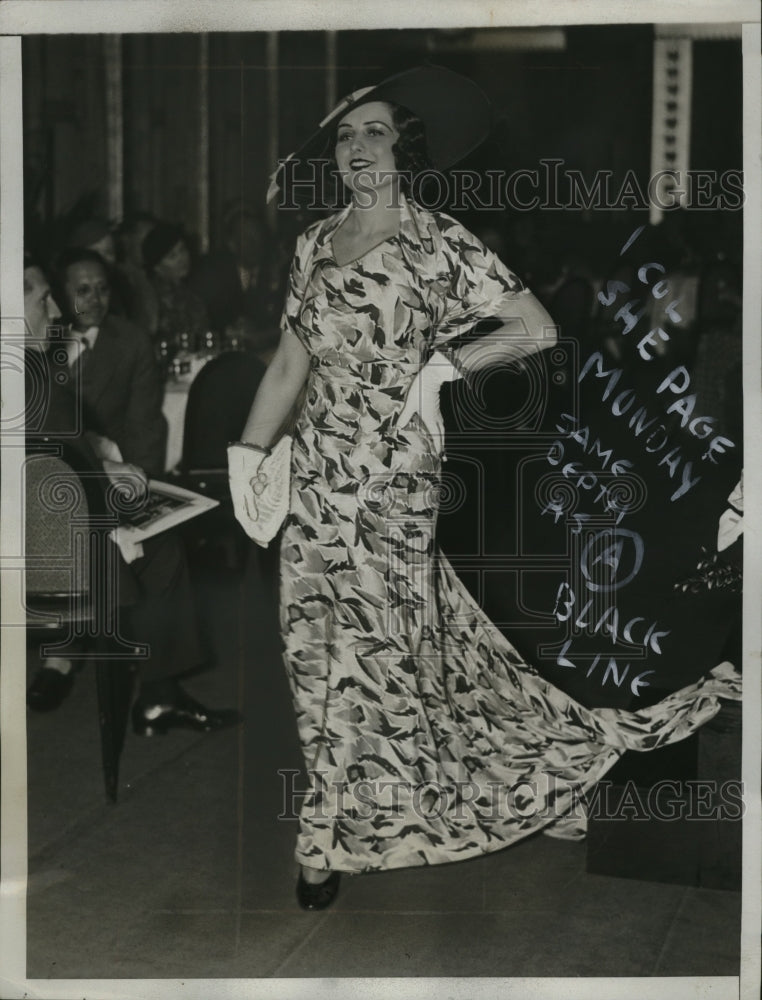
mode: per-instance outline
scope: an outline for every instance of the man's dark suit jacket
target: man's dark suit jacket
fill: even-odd
[[[159,680],[200,664],[204,658],[197,627],[197,619],[184,548],[176,532],[170,531],[143,541],[144,556],[127,566],[115,545],[113,550],[119,576],[118,600],[120,606],[129,608],[132,635],[150,646],[150,657],[140,666],[143,680]],[[92,471],[103,472],[103,466],[88,442],[87,431],[95,430],[87,414],[80,409],[74,379],[64,362],[65,352],[56,351],[54,347],[47,355],[26,352],[25,377],[27,411],[26,432],[28,442],[63,439],[75,450],[81,465]],[[110,416],[115,406],[112,394],[132,408],[143,398],[152,401],[151,382],[154,374],[149,370],[146,384],[130,394],[123,387],[147,368],[143,349],[119,337],[129,337],[135,329],[139,338],[145,337],[140,329],[120,320],[115,324],[104,324],[82,375],[89,374],[91,360],[103,365],[110,352],[117,363],[131,366],[109,378],[98,369],[94,369],[95,402],[110,424],[98,429],[120,445],[124,459],[153,472],[150,462],[156,461],[144,445],[155,439],[148,437],[141,442],[142,426],[139,413],[125,412],[122,420]],[[130,439],[133,434],[138,438],[134,451]],[[105,488],[107,480],[104,473],[101,485]],[[109,332],[101,345],[104,329]]]
[[[167,424],[162,409],[163,389],[150,338],[141,328],[122,318],[108,315],[100,327],[98,336],[82,370],[81,384],[84,406],[85,426],[95,430],[117,443],[125,462],[140,466],[149,476],[158,477],[164,472],[166,449]]]

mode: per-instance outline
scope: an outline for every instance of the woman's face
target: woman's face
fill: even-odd
[[[180,239],[172,248],[155,266],[156,273],[172,281],[178,282],[183,280],[190,272],[190,253],[184,240]]]
[[[372,102],[362,105],[347,113],[338,124],[335,156],[343,183],[354,193],[376,191],[391,184],[396,177],[397,169],[392,148],[399,137],[399,133],[394,125],[391,107],[383,102]]]
[[[82,261],[70,265],[65,272],[64,288],[73,320],[75,330],[85,331],[93,326],[99,326],[107,315],[110,298],[110,289],[107,276],[101,264],[90,261]]]

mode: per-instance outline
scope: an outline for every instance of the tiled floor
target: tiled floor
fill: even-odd
[[[196,978],[448,976],[734,976],[739,972],[740,894],[586,874],[584,845],[537,836],[496,854],[465,863],[345,878],[336,906],[317,916],[299,911],[294,896],[294,820],[277,818],[283,807],[283,780],[278,773],[300,767],[286,682],[277,655],[277,636],[260,624],[273,611],[249,577],[241,587],[231,575],[218,574],[201,585],[204,618],[218,655],[218,668],[187,683],[190,691],[212,705],[241,705],[247,723],[240,729],[207,736],[177,732],[161,738],[140,739],[129,733],[123,757],[120,797],[116,806],[106,804],[102,794],[93,678],[84,671],[68,701],[55,713],[29,716],[29,817],[28,978]]]

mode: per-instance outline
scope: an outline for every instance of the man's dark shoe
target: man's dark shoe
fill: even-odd
[[[240,723],[243,719],[237,711],[229,709],[216,710],[207,708],[180,689],[179,693],[174,697],[171,703],[163,703],[157,704],[138,698],[132,709],[133,731],[139,735],[150,736],[167,733],[171,729],[184,728],[202,732],[209,732],[224,729]]]
[[[51,668],[41,667],[35,675],[27,691],[27,704],[30,709],[37,711],[50,711],[59,707],[72,690],[74,681],[73,670],[66,674]]]

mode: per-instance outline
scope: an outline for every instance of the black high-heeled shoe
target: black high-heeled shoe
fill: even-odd
[[[299,904],[303,909],[313,911],[325,909],[331,904],[338,894],[341,873],[334,871],[322,882],[315,884],[306,882],[300,869],[296,889],[296,893]]]

